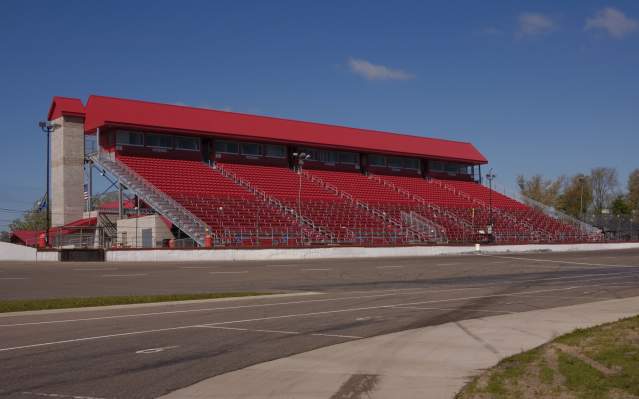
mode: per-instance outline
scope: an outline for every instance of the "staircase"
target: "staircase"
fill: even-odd
[[[431,235],[430,230],[414,229],[389,215],[385,212],[372,206],[365,202],[354,198],[350,193],[340,190],[336,187],[326,182],[320,177],[304,171],[303,176],[307,179],[324,188],[349,201],[372,216],[382,220],[386,223],[396,226],[406,237],[406,239],[415,243],[424,243],[437,241],[439,237],[443,236],[442,231],[433,224],[433,227],[437,232]]]
[[[251,192],[259,199],[266,203],[275,210],[285,217],[289,216],[299,221],[307,232],[309,236],[316,236],[310,241],[317,241],[318,236],[323,243],[336,243],[336,236],[321,226],[315,224],[311,219],[299,214],[297,210],[286,205],[274,197],[259,189],[247,181],[241,178],[231,171],[216,163],[212,168],[228,179]]]
[[[118,179],[120,183],[136,194],[140,198],[157,212],[165,217],[169,220],[176,226],[200,245],[204,246],[204,240],[208,227],[204,222],[189,211],[176,201],[162,192],[134,171],[122,163],[97,154],[91,154],[86,157],[93,162],[106,170]]]

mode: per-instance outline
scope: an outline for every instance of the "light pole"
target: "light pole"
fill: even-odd
[[[488,233],[490,237],[492,237],[493,229],[493,215],[492,194],[493,190],[492,189],[492,184],[493,180],[496,176],[493,172],[493,168],[490,168],[488,173],[486,175],[487,180],[488,178],[489,184],[489,223],[487,227]]]
[[[304,152],[296,152],[292,154],[297,163],[298,169],[299,180],[298,191],[298,213],[300,232],[300,240],[302,236],[302,224],[303,226],[302,219],[301,201],[302,185],[302,181],[303,165],[305,161],[311,158],[311,155]]]
[[[38,124],[41,129],[47,136],[46,164],[46,197],[45,201],[47,209],[46,219],[46,223],[45,238],[46,247],[49,247],[50,242],[50,238],[49,233],[51,222],[50,199],[50,136],[52,132],[60,126],[60,125],[52,123],[48,121],[40,121]]]
[[[581,185],[580,203],[580,207],[579,218],[582,219],[583,217],[583,200],[584,184],[585,178],[582,176],[578,178]]]

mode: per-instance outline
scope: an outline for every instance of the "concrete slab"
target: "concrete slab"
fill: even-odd
[[[348,342],[249,367],[244,369],[214,377],[162,397],[166,399],[200,399],[205,398],[228,399],[286,398],[306,399],[377,398],[453,398],[471,376],[495,364],[501,359],[538,346],[560,335],[578,328],[585,328],[639,314],[639,297],[584,304],[468,320]],[[377,377],[371,391],[357,392],[363,385],[345,383],[354,375],[371,375]]]

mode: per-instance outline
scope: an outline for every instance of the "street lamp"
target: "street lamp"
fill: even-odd
[[[496,176],[497,175],[493,173],[493,168],[490,168],[489,172],[486,175],[486,177],[489,182],[489,224],[487,227],[488,232],[490,236],[492,236],[493,230],[493,215],[492,194],[493,190],[492,188],[492,184],[493,180]]]
[[[302,236],[302,218],[301,201],[302,183],[303,165],[305,161],[310,159],[311,155],[304,152],[294,152],[292,157],[296,160],[298,167],[299,182],[298,191],[298,215],[300,227],[300,240]]]
[[[581,175],[578,179],[581,185],[580,203],[580,207],[579,218],[582,219],[583,219],[583,200],[584,186],[585,178],[582,176]]]
[[[50,199],[50,154],[50,137],[51,133],[61,125],[52,123],[48,121],[41,121],[37,124],[45,134],[46,132],[47,138],[46,163],[46,200],[45,198],[47,210],[46,220],[45,241],[46,247],[49,247],[50,242],[50,238],[49,233],[51,222]]]

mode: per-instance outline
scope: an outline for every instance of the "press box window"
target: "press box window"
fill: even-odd
[[[118,131],[116,138],[116,145],[126,145],[143,146],[143,139],[144,137],[142,133],[126,131]]]
[[[258,156],[261,155],[260,147],[262,147],[258,144],[252,143],[242,143],[241,146],[241,154],[244,155]]]
[[[431,161],[430,164],[430,169],[433,171],[439,172],[444,171],[444,163],[440,161]]]
[[[145,140],[145,144],[150,147],[167,148],[172,148],[172,136],[167,135],[151,134],[147,134]]]
[[[269,157],[283,158],[286,157],[286,150],[285,146],[281,145],[266,145],[265,148],[265,155]]]
[[[175,136],[175,145],[176,149],[185,150],[191,150],[196,151],[200,149],[200,142],[198,138],[193,137]]]
[[[346,152],[338,152],[337,155],[337,159],[339,163],[344,164],[357,164],[358,160],[358,154],[354,153]]]
[[[379,166],[381,167],[386,166],[386,159],[383,155],[370,154],[368,157],[368,164],[372,166]]]
[[[215,144],[215,148],[217,153],[238,154],[238,143],[233,142],[221,141],[216,141]]]

